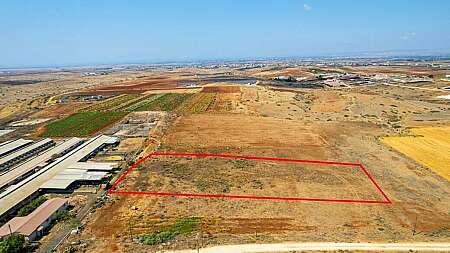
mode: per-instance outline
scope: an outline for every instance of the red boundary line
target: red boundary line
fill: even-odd
[[[267,157],[245,156],[222,154],[208,154],[186,153],[159,153],[153,152],[140,159],[126,170],[112,186],[108,191],[109,194],[130,195],[141,195],[164,196],[195,197],[224,198],[247,199],[272,200],[299,201],[329,202],[348,203],[384,204],[392,204],[392,202],[372,176],[364,167],[361,163],[339,162],[331,161],[309,160]],[[343,166],[356,166],[360,168],[381,194],[384,199],[382,200],[366,200],[344,199],[311,198],[293,197],[277,197],[265,196],[243,195],[204,194],[198,193],[183,193],[161,192],[149,192],[127,191],[122,191],[114,190],[119,183],[138,165],[153,156],[169,156],[192,157],[216,157],[238,159],[263,160],[266,161],[291,162],[317,164],[323,164]]]

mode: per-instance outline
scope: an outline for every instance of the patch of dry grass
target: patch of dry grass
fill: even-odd
[[[441,176],[450,181],[450,127],[427,127],[423,128],[416,128],[411,130],[416,136],[394,137],[386,137],[382,138],[382,142],[392,147],[423,165],[428,167]]]

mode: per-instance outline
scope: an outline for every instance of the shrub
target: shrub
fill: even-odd
[[[23,235],[19,235],[13,234],[6,238],[1,241],[0,242],[0,253],[14,253],[25,252],[25,246],[26,244],[25,239]]]
[[[29,214],[42,204],[47,200],[47,197],[43,196],[41,196],[33,200],[28,204],[23,207],[18,211],[18,215],[21,216],[25,216]]]
[[[175,224],[167,229],[168,230],[154,232],[145,234],[140,237],[140,239],[144,244],[149,245],[154,245],[166,242],[175,239],[176,236],[190,233],[197,229],[200,221],[200,219],[196,217],[190,218],[182,218],[177,220]]]

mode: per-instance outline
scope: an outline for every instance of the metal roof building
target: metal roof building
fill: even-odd
[[[93,171],[88,171],[80,169],[66,169],[58,174],[54,177],[42,185],[40,188],[50,190],[48,189],[59,190],[64,190],[71,186],[74,183],[78,181],[87,182],[97,182],[102,180],[109,172]]]
[[[40,155],[33,158],[19,165],[12,170],[0,175],[0,189],[1,189],[18,181],[34,172],[36,169],[41,168],[45,166],[56,156],[61,156],[68,152],[77,146],[81,144],[82,139],[74,137],[59,144],[45,152],[41,153]]]
[[[110,171],[116,168],[117,167],[117,163],[115,162],[103,162],[99,163],[95,162],[77,162],[67,168],[74,169],[78,169],[94,171]]]
[[[34,141],[22,139],[16,139],[18,140],[4,142],[0,144],[0,157],[3,157],[27,145],[28,145]]]
[[[119,139],[103,135],[99,135],[85,142],[58,159],[54,162],[46,166],[40,170],[16,184],[11,186],[4,191],[0,193],[0,217],[1,217],[11,211],[14,207],[34,194],[47,182],[66,169],[75,164],[87,158],[101,150],[107,145],[118,141]]]
[[[77,182],[90,183],[94,183],[100,181],[107,176],[108,172],[109,172],[116,168],[118,164],[109,162],[109,163],[83,162],[77,162],[70,166],[66,169],[62,171],[41,186],[42,189],[64,190],[70,187],[73,183]]]
[[[22,217],[16,217],[12,219],[7,223],[0,227],[0,238],[7,236],[11,234],[20,234],[25,236],[29,240],[33,240],[38,237],[42,236],[46,229],[56,217],[57,213],[63,210],[67,207],[67,200],[60,198],[55,198],[46,201],[31,213],[29,215]]]
[[[1,129],[0,132],[0,136],[2,136],[12,132],[16,130],[13,129]]]
[[[26,147],[10,154],[0,158],[0,171],[1,171],[5,170],[18,163],[32,156],[37,154],[42,151],[47,149],[56,144],[55,143],[52,139],[47,138]]]

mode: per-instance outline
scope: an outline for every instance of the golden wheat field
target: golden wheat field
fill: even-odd
[[[422,128],[415,128],[411,130],[414,134],[414,136],[390,137],[385,137],[381,139],[382,142],[390,146],[436,172],[436,173],[450,181],[450,127],[426,127]]]

